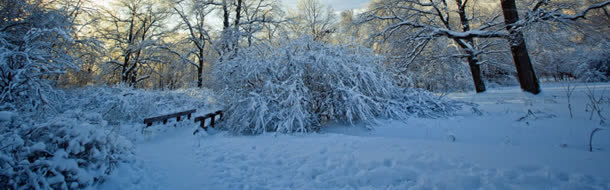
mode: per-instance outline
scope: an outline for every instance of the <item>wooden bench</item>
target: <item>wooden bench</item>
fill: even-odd
[[[144,123],[148,125],[145,128],[152,126],[153,123],[156,122],[163,122],[163,124],[167,124],[168,119],[175,118],[176,118],[176,121],[180,121],[182,116],[187,116],[187,119],[191,119],[192,114],[196,112],[196,109],[192,109],[194,110],[191,110],[180,112],[164,115],[144,119]]]
[[[205,125],[205,122],[208,118],[212,120],[210,120],[210,125],[213,129],[214,128],[216,117],[217,116],[221,116],[217,119],[220,120],[223,118],[223,112],[220,110],[213,113],[210,113],[203,116],[196,117],[194,120],[194,122],[200,122],[200,127],[205,130],[207,131],[208,126]],[[198,130],[193,133],[194,134],[195,134],[199,131]]]

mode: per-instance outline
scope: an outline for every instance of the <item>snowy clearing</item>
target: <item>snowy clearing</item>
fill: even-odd
[[[412,118],[405,121],[394,121],[380,120],[373,130],[340,124],[331,124],[318,134],[290,135],[265,134],[260,136],[233,136],[225,132],[212,130],[207,134],[191,135],[196,124],[182,121],[179,126],[155,131],[136,144],[136,161],[120,167],[99,189],[610,189],[610,131],[607,126],[600,126],[598,117],[589,120],[590,113],[585,111],[587,101],[585,85],[579,83],[571,99],[574,117],[570,119],[563,84],[543,84],[543,93],[537,96],[529,95],[514,87],[491,89],[484,94],[465,93],[448,95],[454,99],[480,104],[481,116],[465,110],[450,118],[439,119]],[[596,134],[593,143],[595,151],[589,152],[588,142],[590,132],[597,127],[605,129]],[[610,85],[606,84],[590,84],[599,94]],[[610,104],[606,101],[602,107],[607,111]],[[535,114],[526,117],[529,109]],[[606,111],[604,117],[610,116]]]
[[[610,125],[608,121],[610,76],[609,0],[580,1],[571,5],[568,1],[458,0],[448,3],[444,0],[359,0],[358,6],[338,12],[321,0],[148,0],[58,1],[0,0],[0,189],[407,189],[610,189]],[[207,123],[217,128],[201,132]],[[540,81],[562,82],[545,84],[541,90]],[[333,4],[356,4],[345,1]]]

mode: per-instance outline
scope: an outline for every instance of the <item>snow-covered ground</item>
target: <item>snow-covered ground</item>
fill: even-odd
[[[268,134],[257,136],[233,136],[225,132],[212,130],[208,133],[192,134],[196,124],[189,122],[178,123],[178,127],[159,126],[136,143],[136,161],[122,166],[103,184],[97,188],[104,189],[610,189],[610,127],[601,124],[597,115],[590,120],[590,112],[586,112],[588,101],[585,84],[578,84],[571,100],[574,118],[570,118],[564,84],[543,84],[543,93],[535,96],[523,92],[517,87],[491,89],[482,94],[467,93],[449,94],[450,98],[479,104],[480,115],[467,108],[453,117],[442,119],[411,118],[405,121],[380,120],[373,130],[340,124],[330,124],[317,134],[294,135]],[[593,142],[594,150],[589,152],[589,134],[597,127],[605,129],[596,134]],[[604,117],[610,118],[610,99],[606,98],[602,105]],[[589,84],[600,95],[610,84]],[[604,96],[610,97],[610,92]]]

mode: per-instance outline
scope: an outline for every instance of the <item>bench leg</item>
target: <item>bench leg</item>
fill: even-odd
[[[167,124],[168,120],[166,118],[163,122],[163,124]]]
[[[200,127],[207,131],[207,127],[205,127],[205,119],[204,119],[200,121]]]
[[[211,123],[210,124],[212,128],[214,128],[215,122],[215,116],[214,114],[211,118]]]
[[[189,121],[191,118],[191,113],[189,113],[187,117]]]
[[[181,120],[181,116],[177,116],[177,121],[180,121]]]

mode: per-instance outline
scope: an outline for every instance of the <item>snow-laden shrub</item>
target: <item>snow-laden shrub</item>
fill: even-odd
[[[133,154],[133,145],[124,138],[104,129],[105,123],[98,114],[84,114],[80,112],[68,112],[48,122],[38,123],[21,118],[17,121],[8,121],[0,122],[0,158],[0,187],[11,189],[78,189],[101,183],[104,179],[119,163],[128,161]]]
[[[63,12],[46,8],[35,2],[10,0],[5,2],[11,6],[1,6],[3,20],[0,24],[0,62],[0,104],[13,109],[27,110],[31,111],[39,108],[43,105],[51,105],[56,95],[52,87],[53,79],[62,74],[67,70],[76,68],[77,58],[72,56],[70,51],[77,42],[72,39],[70,27],[72,19]]]
[[[206,107],[204,98],[209,98],[206,92],[199,89],[192,89],[173,91],[153,91],[116,87],[90,87],[55,91],[64,95],[61,101],[55,104],[55,109],[51,111],[19,112],[0,115],[0,187],[32,189],[71,189],[87,187],[101,183],[118,163],[131,160],[132,146],[128,139],[136,138],[141,136],[142,120],[147,117],[191,109]]]
[[[450,41],[442,40],[433,40],[430,45],[431,47],[427,48],[418,56],[405,68],[401,68],[401,65],[406,65],[394,61],[390,64],[398,66],[395,68],[390,68],[392,72],[402,71],[397,74],[400,75],[405,75],[410,77],[413,83],[413,87],[425,89],[430,91],[443,93],[461,91],[472,91],[474,88],[469,68],[465,60],[457,57],[447,56],[445,55],[452,55],[461,54],[460,50],[454,48],[450,45]],[[397,52],[400,58],[405,56],[404,51],[414,51],[407,48],[398,48]],[[405,59],[407,60],[399,59],[397,60],[410,61],[411,57]]]
[[[603,49],[605,50],[589,52],[579,60],[573,60],[575,65],[578,65],[574,72],[574,76],[578,79],[584,82],[606,82],[610,81],[610,51],[607,49]]]
[[[565,50],[547,53],[550,61],[549,65],[551,72],[544,73],[541,75],[552,73],[556,79],[565,80],[572,78],[585,82],[606,82],[610,81],[610,43],[600,43],[593,47],[588,46],[586,47],[577,47]]]
[[[87,87],[67,90],[65,100],[57,109],[61,112],[72,110],[86,110],[90,113],[99,113],[103,119],[113,124],[120,121],[124,123],[141,123],[144,118],[165,114],[188,110],[201,108],[206,106],[206,102],[201,100],[208,97],[206,92],[199,89],[191,89],[172,91],[155,91],[138,89],[115,87]]]
[[[459,62],[454,59],[444,58],[446,59],[419,62],[415,65],[411,66],[408,73],[413,83],[413,87],[420,88],[435,92],[440,92],[444,93],[448,92],[465,91],[469,91],[473,88],[472,79],[468,70],[468,66]]]
[[[221,126],[234,132],[255,134],[271,131],[284,133],[312,131],[328,120],[351,122],[358,121],[369,122],[378,117],[398,118],[413,114],[421,116],[439,116],[448,114],[458,108],[457,104],[449,103],[427,92],[397,87],[381,65],[381,58],[373,54],[371,50],[357,47],[332,46],[304,38],[286,44],[276,48],[254,48],[242,50],[234,58],[218,64],[214,68],[214,74],[222,100],[228,103],[225,120]]]

